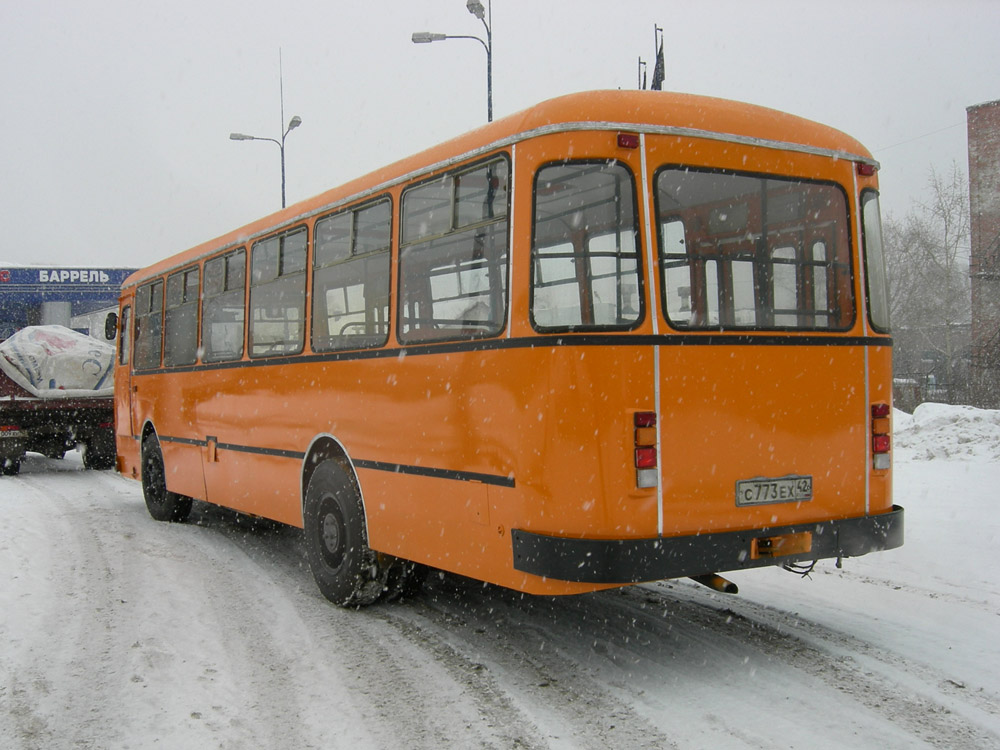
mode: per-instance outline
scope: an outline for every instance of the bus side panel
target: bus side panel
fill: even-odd
[[[266,455],[217,447],[212,456],[206,455],[205,473],[209,501],[245,513],[259,516],[300,528],[303,524],[299,494],[301,474],[301,460],[293,457]]]
[[[205,499],[205,487],[201,461],[201,450],[192,427],[195,423],[195,406],[191,398],[189,383],[196,382],[201,376],[197,373],[169,373],[163,375],[155,374],[133,377],[133,413],[139,417],[136,426],[136,434],[141,437],[142,426],[149,419],[157,435],[163,458],[167,490],[198,499]]]
[[[196,499],[205,499],[205,487],[202,466],[201,452],[199,446],[177,442],[167,439],[161,439],[160,444],[163,457],[166,483],[168,490]]]
[[[374,549],[478,578],[489,578],[491,569],[498,565],[497,555],[503,551],[489,522],[487,485],[475,482],[415,476],[384,471],[360,469],[358,473],[363,494],[368,525],[369,545]]]
[[[324,401],[310,383],[316,382],[309,365],[269,366],[265,364],[259,367],[238,367],[204,371],[191,381],[184,394],[195,416],[191,423],[197,426],[187,434],[199,443],[199,461],[204,468],[205,498],[210,502],[298,527],[302,526],[300,489],[303,452],[316,432],[326,430],[329,424],[324,418]]]

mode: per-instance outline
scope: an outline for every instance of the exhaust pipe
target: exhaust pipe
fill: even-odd
[[[691,579],[707,587],[719,592],[729,594],[738,594],[738,586],[734,583],[725,579],[717,574],[712,573],[690,577]]]

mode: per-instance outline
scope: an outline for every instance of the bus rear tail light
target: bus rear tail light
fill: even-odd
[[[873,467],[877,470],[888,470],[891,466],[890,408],[889,404],[883,403],[871,404],[871,443],[873,458]]]
[[[656,412],[635,412],[634,417],[634,460],[636,472],[636,483],[638,488],[649,488],[656,487],[658,482],[658,455],[656,425]]]
[[[20,425],[4,424],[0,424],[0,437],[4,436],[9,437],[20,436]]]

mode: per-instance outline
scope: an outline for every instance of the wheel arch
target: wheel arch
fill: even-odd
[[[150,419],[147,418],[143,424],[140,434],[140,446],[150,434],[156,436],[158,441],[158,434]]]
[[[304,455],[302,464],[300,490],[300,512],[304,514],[306,492],[315,469],[326,460],[331,460],[339,464],[351,483],[360,500],[365,523],[365,533],[367,537],[367,513],[365,500],[356,469],[344,445],[335,437],[328,433],[321,433],[314,437]]]

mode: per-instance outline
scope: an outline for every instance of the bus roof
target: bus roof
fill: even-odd
[[[187,264],[214,251],[236,246],[276,227],[288,225],[346,201],[377,192],[424,172],[476,154],[549,132],[590,129],[621,130],[673,134],[733,141],[822,154],[877,165],[868,150],[853,138],[833,128],[777,110],[736,101],[675,92],[610,90],[575,93],[551,99],[483,126],[257,220],[252,223],[149,266],[126,279],[123,286],[132,286],[144,279]]]

